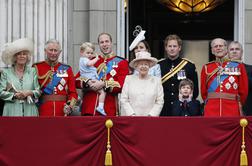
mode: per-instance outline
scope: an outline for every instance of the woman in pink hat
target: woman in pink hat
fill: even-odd
[[[121,100],[121,115],[132,116],[159,116],[161,110],[164,102],[163,97],[163,89],[160,78],[153,76],[148,74],[150,68],[157,63],[157,59],[152,57],[150,53],[145,51],[140,52],[136,53],[136,58],[128,64],[133,68],[138,71],[139,75],[128,75],[125,80],[122,92],[120,102]]]
[[[3,116],[38,116],[38,111],[36,106],[35,101],[39,97],[41,93],[40,91],[40,87],[38,83],[36,70],[28,65],[31,59],[31,56],[33,52],[33,43],[30,39],[26,38],[22,38],[15,41],[11,43],[6,44],[4,49],[2,53],[2,59],[5,64],[11,66],[4,69],[1,76],[0,83],[0,96],[5,102],[3,113]]]

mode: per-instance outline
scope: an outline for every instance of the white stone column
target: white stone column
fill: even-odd
[[[252,23],[251,19],[252,15],[252,1],[250,0],[244,0],[245,2],[245,31],[244,36],[245,40],[244,38],[245,43],[244,56],[244,62],[248,64],[252,65]]]
[[[0,3],[0,47],[2,48],[5,43],[13,41],[20,38],[27,37],[33,39],[34,43],[34,51],[33,62],[44,60],[44,45],[47,40],[53,38],[57,39],[62,45],[63,50],[61,55],[60,60],[67,63],[67,27],[68,23],[67,16],[67,0],[1,0]],[[0,60],[0,67],[6,66]]]

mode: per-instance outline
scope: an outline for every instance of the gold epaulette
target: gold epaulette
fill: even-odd
[[[182,59],[187,61],[193,64],[196,64],[194,62],[186,58],[182,58]]]

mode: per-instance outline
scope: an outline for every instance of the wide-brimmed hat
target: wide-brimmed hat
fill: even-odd
[[[3,62],[7,65],[11,65],[12,63],[13,56],[17,53],[23,51],[29,51],[31,56],[33,53],[33,43],[31,39],[27,38],[23,38],[21,39],[15,40],[14,42],[5,44],[2,53],[2,58]]]
[[[156,65],[158,60],[155,58],[150,56],[152,55],[148,52],[144,51],[141,51],[136,53],[136,58],[129,63],[130,67],[135,68],[136,68],[138,62],[141,61],[146,60],[150,62],[150,67],[154,66],[155,65]]]

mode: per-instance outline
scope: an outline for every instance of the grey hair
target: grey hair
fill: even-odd
[[[226,40],[225,40],[221,38],[216,38],[212,40],[211,43],[211,47],[213,47],[214,43],[216,40],[220,40],[223,41],[224,46],[227,47],[227,43]]]
[[[237,44],[240,48],[242,52],[243,50],[242,44],[238,41],[233,41],[229,43],[228,48],[233,44]]]
[[[47,49],[49,44],[54,43],[58,45],[59,47],[59,51],[61,51],[61,45],[58,40],[54,39],[49,39],[45,44],[45,48],[43,49]]]

